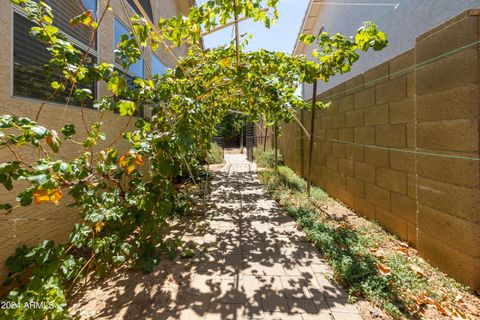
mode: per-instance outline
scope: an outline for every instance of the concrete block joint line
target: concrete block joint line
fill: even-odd
[[[378,149],[390,151],[395,151],[416,154],[434,156],[455,159],[459,159],[475,161],[480,161],[480,158],[476,157],[469,157],[453,155],[442,153],[437,153],[432,150],[424,149],[418,150],[418,148],[413,150],[404,149],[387,147],[357,143],[343,140],[334,139],[330,139],[326,137],[320,136],[316,136],[313,138],[317,138],[328,141],[341,143]]]
[[[423,149],[417,149],[419,148],[411,149],[406,149],[387,147],[380,146],[367,144],[357,143],[350,141],[335,139],[328,138],[324,136],[313,136],[316,138],[327,141],[353,145],[363,147],[378,149],[389,151],[405,152],[406,153],[425,155],[441,157],[455,159],[459,159],[475,161],[480,161],[480,157],[470,157],[460,156],[442,153],[435,152],[435,150]],[[301,136],[294,139],[299,140],[304,138]]]

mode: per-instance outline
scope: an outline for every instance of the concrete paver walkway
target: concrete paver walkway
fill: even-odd
[[[214,181],[211,200],[217,207],[211,221],[212,234],[205,236],[210,238],[211,246],[199,264],[199,273],[195,275],[191,284],[192,289],[199,292],[212,295],[206,315],[196,314],[199,319],[352,319],[361,319],[356,305],[348,303],[345,290],[328,280],[331,271],[313,245],[305,241],[303,233],[297,230],[294,221],[272,200],[266,195],[257,177],[255,163],[248,162],[243,154],[225,154],[226,162],[218,179]],[[202,274],[200,270],[211,270],[206,274]]]
[[[255,164],[246,161],[245,156],[238,154],[226,154],[226,164],[214,180],[207,221],[203,213],[185,217],[166,235],[181,238],[186,246],[192,245],[196,253],[194,258],[162,259],[159,266],[150,274],[126,270],[117,270],[108,277],[92,281],[80,291],[72,301],[70,307],[70,313],[83,319],[133,319],[176,320],[247,319],[338,320],[345,319],[352,320],[361,319],[356,305],[348,303],[345,291],[328,280],[331,271],[313,245],[305,241],[303,233],[297,230],[294,221],[272,200],[265,193],[257,177]]]

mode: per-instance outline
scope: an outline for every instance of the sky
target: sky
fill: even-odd
[[[279,21],[269,29],[266,29],[262,23],[256,23],[252,20],[248,20],[240,22],[239,27],[240,34],[251,33],[253,36],[246,48],[247,51],[253,51],[262,48],[272,51],[279,51],[288,53],[292,53],[295,42],[308,4],[308,0],[280,0],[278,5],[279,15]],[[205,47],[210,48],[216,47],[222,45],[227,44],[233,39],[235,34],[233,26],[204,37]],[[204,0],[197,0],[198,5],[206,1]]]

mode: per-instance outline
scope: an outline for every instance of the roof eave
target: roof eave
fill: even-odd
[[[305,33],[312,33],[315,27],[315,23],[321,8],[322,3],[314,0],[310,0],[306,10],[301,27],[298,33],[294,48],[292,54],[297,55],[306,54],[306,47],[307,47],[304,43],[300,41],[300,36]]]

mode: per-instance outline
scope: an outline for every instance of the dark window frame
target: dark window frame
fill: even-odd
[[[16,80],[15,75],[16,48],[15,21],[16,17],[22,18],[29,22],[33,25],[22,8],[16,5],[12,5],[11,14],[12,27],[11,40],[11,73],[10,82],[11,86],[10,93],[11,97],[40,101],[44,101],[46,98],[53,90],[50,83],[45,84],[45,88],[49,90],[45,97],[40,97],[32,95],[16,93],[16,89],[15,84]],[[76,48],[85,52],[88,48],[88,46],[73,37],[59,28],[59,30]],[[93,100],[97,99],[98,91],[98,82],[94,80],[91,88],[92,92]],[[94,60],[93,63],[98,62],[98,53],[95,48],[90,48],[89,53],[90,57]],[[72,96],[69,105],[74,106],[81,106],[79,105]],[[50,104],[58,104],[65,105],[65,102],[52,100],[51,99]],[[27,41],[39,41],[28,34],[29,40]],[[93,108],[90,102],[90,104],[83,107]],[[48,54],[48,60],[52,57]],[[44,65],[48,65],[48,61]],[[97,10],[98,8],[98,0],[97,3]],[[54,81],[57,79],[51,79]]]
[[[139,0],[140,3],[147,14],[151,21],[155,23],[154,17],[153,15],[153,11],[150,0]],[[136,4],[135,4],[133,0],[127,0],[127,2],[135,12],[141,16],[142,16],[142,14]]]
[[[64,0],[60,1],[52,0],[34,0],[37,1],[43,1],[52,8],[52,11],[54,15],[53,25],[58,28],[61,32],[82,43],[86,46],[88,46],[91,40],[91,36],[95,30],[91,28],[82,25],[72,28],[70,24],[70,19],[80,14],[88,9],[83,2],[83,0]],[[98,37],[93,45],[91,49],[97,50],[98,46]],[[96,16],[98,12],[98,0],[94,0],[96,4],[94,15]]]

